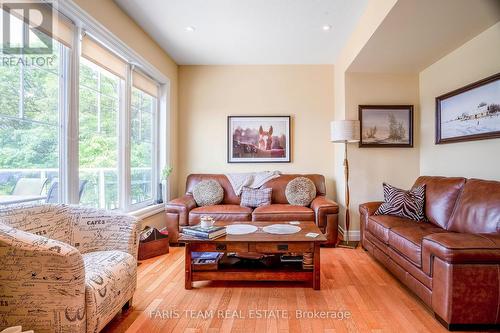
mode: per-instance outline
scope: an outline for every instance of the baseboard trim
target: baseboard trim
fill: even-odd
[[[360,241],[360,231],[358,230],[349,230],[349,240],[356,241]],[[339,225],[338,229],[340,237],[341,236],[344,240],[344,236],[345,232],[342,226]]]

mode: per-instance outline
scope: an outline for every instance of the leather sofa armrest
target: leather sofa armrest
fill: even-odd
[[[359,205],[359,211],[360,215],[364,215],[369,216],[373,215],[383,202],[379,201],[375,202],[369,202],[362,204]]]
[[[339,212],[339,208],[338,204],[334,201],[329,199],[324,196],[317,196],[311,203],[310,208],[314,210],[316,215],[318,215],[318,212],[323,209],[326,210],[326,213],[331,214],[336,214]]]
[[[188,220],[189,212],[193,209],[197,207],[193,196],[189,194],[185,194],[184,196],[174,199],[170,201],[166,204],[166,210],[167,214],[172,213],[178,214],[178,225],[181,226],[188,225]]]
[[[422,269],[430,276],[432,272],[432,263],[434,256],[445,262],[452,264],[500,264],[500,234],[471,234],[448,232],[426,235],[422,243]]]
[[[365,233],[366,225],[368,221],[369,216],[375,215],[374,214],[383,202],[379,201],[375,201],[377,202],[369,202],[362,204],[359,205],[360,221],[360,230],[361,242],[362,246],[366,249],[364,237]]]
[[[175,210],[177,206],[180,209],[185,209],[190,210],[194,208],[196,208],[196,203],[192,195],[190,194],[186,194],[183,196],[172,200],[167,203],[167,208],[169,207]]]
[[[327,238],[327,243],[326,241],[325,246],[335,246],[337,242],[338,236],[338,216],[339,208],[337,203],[329,199],[324,196],[317,196],[311,203],[310,208],[314,211],[317,225],[324,233]]]

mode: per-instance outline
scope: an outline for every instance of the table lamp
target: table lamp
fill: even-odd
[[[343,164],[344,168],[345,186],[345,204],[346,208],[345,213],[345,221],[344,240],[337,245],[340,247],[355,249],[358,245],[358,241],[349,241],[349,233],[350,219],[349,206],[350,198],[348,180],[349,182],[349,170],[347,152],[347,143],[355,143],[360,141],[360,125],[358,120],[340,120],[331,122],[331,142],[336,143],[343,143],[345,148],[344,153],[344,160]]]

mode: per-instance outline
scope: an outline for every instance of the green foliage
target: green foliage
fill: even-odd
[[[162,179],[167,180],[168,178],[172,172],[173,171],[173,167],[172,167],[168,165],[164,167],[162,171]]]

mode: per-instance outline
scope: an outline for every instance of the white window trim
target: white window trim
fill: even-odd
[[[166,209],[164,204],[154,204],[141,209],[136,210],[128,213],[130,215],[135,217],[140,220],[144,219],[162,212]]]
[[[75,203],[79,202],[78,192],[79,184],[78,170],[79,166],[78,157],[78,111],[79,89],[78,89],[82,31],[86,32],[103,44],[108,46],[116,53],[126,58],[127,62],[135,65],[145,74],[160,84],[158,100],[157,117],[165,127],[165,133],[160,133],[158,125],[154,130],[157,135],[155,153],[153,178],[161,182],[161,168],[170,163],[169,131],[170,125],[170,98],[171,84],[169,78],[162,73],[81,8],[73,0],[55,1],[55,8],[70,19],[76,25],[74,43],[71,53],[70,69],[69,100],[70,104],[66,128],[67,138],[67,157],[65,163],[68,171],[63,176],[67,184],[68,191],[61,196],[64,202]],[[125,101],[127,110],[123,113],[129,118],[119,122],[122,127],[124,123],[127,128],[121,128],[123,137],[119,138],[121,146],[128,153],[123,154],[119,163],[119,172],[124,184],[120,186],[119,204],[122,210],[127,211],[134,209],[147,210],[151,207],[164,207],[164,204],[156,205],[146,202],[149,206],[144,208],[139,204],[131,205],[130,197],[128,189],[130,185],[130,136],[125,134],[130,134],[130,90],[126,86]],[[157,199],[157,184],[152,184],[153,202]],[[166,197],[162,200],[169,201],[169,182],[167,182]]]

